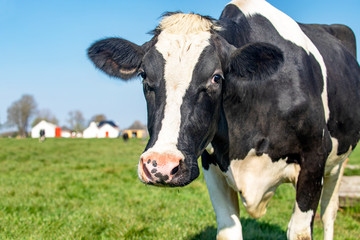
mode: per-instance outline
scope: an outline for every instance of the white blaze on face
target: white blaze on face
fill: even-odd
[[[246,16],[252,16],[258,14],[263,16],[269,20],[280,35],[285,39],[292,42],[305,50],[309,54],[311,53],[316,59],[320,66],[323,78],[323,90],[321,96],[323,104],[326,123],[328,121],[330,112],[328,105],[327,86],[327,71],[325,63],[322,56],[316,47],[310,39],[304,33],[296,22],[284,13],[274,7],[268,3],[264,0],[234,0],[228,4],[233,4],[237,6]]]
[[[164,117],[161,124],[161,129],[158,136],[158,139],[154,146],[146,152],[171,153],[183,157],[176,147],[180,131],[181,117],[181,112],[180,110],[186,90],[188,89],[193,76],[193,72],[201,54],[205,48],[210,44],[209,39],[211,38],[209,20],[201,20],[198,15],[190,14],[177,14],[174,16],[169,16],[177,23],[169,27],[165,26],[161,33],[158,37],[158,41],[155,46],[157,50],[161,53],[165,61],[164,72],[164,76],[166,91],[166,102],[164,112]],[[169,17],[164,19],[165,23],[159,25],[169,25]],[[194,18],[192,23],[183,18]],[[184,26],[184,24],[196,26],[194,30],[191,26]]]

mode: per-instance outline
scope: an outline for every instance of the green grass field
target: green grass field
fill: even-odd
[[[357,168],[353,169],[345,168],[344,175],[350,176],[355,175],[360,176],[360,143],[351,154],[349,160],[347,164],[355,166]]]
[[[181,188],[159,188],[143,185],[137,178],[137,161],[147,142],[140,140],[132,140],[126,143],[119,139],[48,139],[43,143],[39,143],[37,139],[0,139],[0,239],[189,239],[214,239],[216,234],[216,220],[202,175],[187,187]],[[267,214],[259,220],[251,219],[241,206],[241,216],[244,239],[286,239],[286,228],[292,212],[295,190],[289,185],[282,185],[270,202]],[[339,211],[335,228],[335,239],[359,239],[360,229],[359,207]],[[317,217],[314,229],[314,239],[322,239],[322,229],[320,221]],[[350,164],[360,166],[360,150],[351,156]]]

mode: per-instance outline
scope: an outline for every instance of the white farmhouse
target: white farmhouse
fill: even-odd
[[[55,124],[47,122],[48,121],[42,120],[32,128],[31,133],[31,137],[34,138],[39,138],[40,136],[40,130],[44,130],[45,132],[45,137],[48,138],[52,138],[56,136],[56,131],[57,127]]]
[[[98,136],[99,130],[97,124],[95,122],[91,122],[88,128],[86,128],[83,132],[83,138],[97,138]]]
[[[91,122],[88,128],[84,130],[83,135],[84,138],[117,138],[119,135],[120,131],[116,124],[114,122],[110,121],[103,121],[98,124],[94,123],[96,122]]]

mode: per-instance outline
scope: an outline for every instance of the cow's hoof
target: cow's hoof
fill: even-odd
[[[310,232],[306,231],[304,231],[300,233],[293,233],[295,232],[291,233],[290,231],[290,235],[288,232],[288,239],[291,240],[310,240],[312,239],[311,236]]]
[[[240,230],[232,228],[227,228],[219,231],[216,238],[218,240],[241,240],[243,239],[241,229]]]

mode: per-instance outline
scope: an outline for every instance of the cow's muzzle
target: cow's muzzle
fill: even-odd
[[[147,184],[161,186],[167,186],[171,187],[184,186],[191,182],[194,178],[192,176],[190,169],[186,166],[184,158],[175,155],[170,153],[152,153],[141,156],[138,167],[138,175],[141,181]]]

